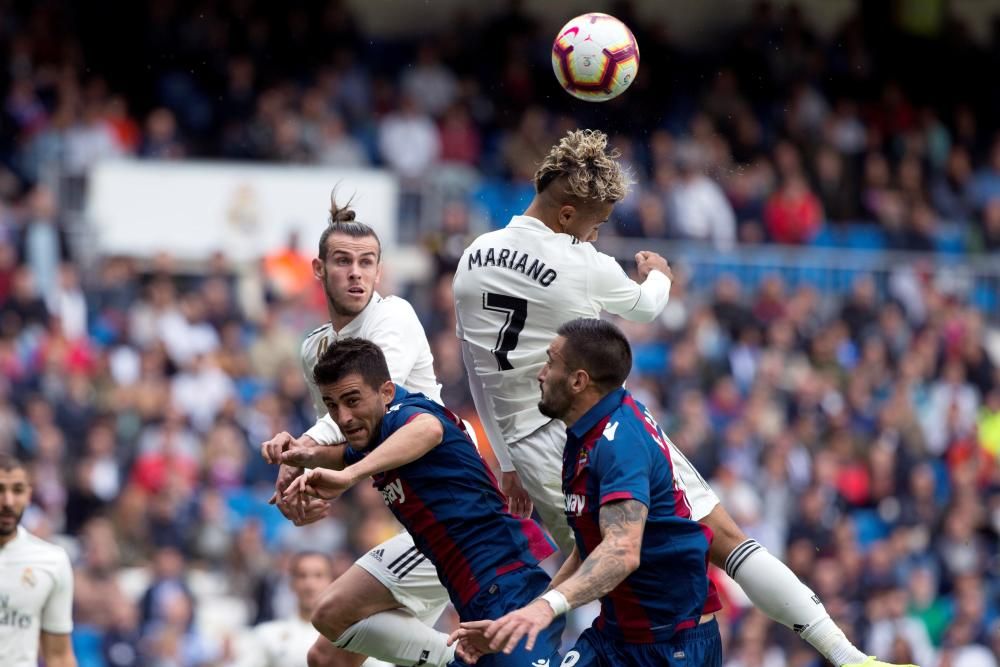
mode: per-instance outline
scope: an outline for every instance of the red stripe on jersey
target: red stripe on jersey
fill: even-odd
[[[532,518],[523,519],[515,517],[520,524],[520,528],[527,541],[530,552],[538,561],[544,560],[556,552],[556,546],[547,536],[540,526]],[[509,514],[509,500],[502,491],[492,471],[480,454],[479,459],[482,467],[492,484],[493,490]]]
[[[617,625],[625,641],[629,643],[651,643],[655,641],[650,620],[638,597],[633,591],[627,581],[623,581],[607,596],[613,607],[614,615],[617,620]]]
[[[521,561],[515,561],[515,562],[496,568],[495,574],[499,576],[512,572],[525,566],[525,564]]]
[[[431,560],[437,566],[446,586],[457,594],[462,604],[467,604],[480,590],[471,567],[458,546],[448,533],[445,527],[419,497],[411,486],[401,479],[405,495],[406,501],[398,505],[398,511],[405,519],[405,524],[408,530],[416,539],[425,543],[430,551]]]
[[[658,446],[667,462],[670,473],[670,479],[673,486],[674,508],[674,514],[679,517],[689,519],[691,515],[690,505],[683,490],[677,487],[674,478],[674,468],[667,440],[652,423],[651,424],[630,395],[626,395],[623,404],[630,406],[639,422],[643,424],[646,431]]]
[[[599,504],[603,505],[607,503],[622,500],[634,499],[633,493],[626,491],[622,491],[620,492],[615,492],[607,494],[600,499]]]
[[[702,612],[704,614],[709,614],[721,610],[723,606],[718,590],[712,578],[708,576],[708,590],[705,603]],[[698,522],[710,548],[714,538],[714,534],[711,528],[705,524]],[[706,571],[709,571],[709,552],[706,552]]]

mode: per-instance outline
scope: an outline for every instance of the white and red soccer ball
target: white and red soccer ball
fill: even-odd
[[[561,86],[570,94],[580,99],[590,101],[606,101],[619,95],[631,85],[637,75],[639,64],[639,49],[633,34],[625,24],[610,15],[599,13],[587,13],[570,20],[559,32],[553,43],[551,56],[554,72]]]

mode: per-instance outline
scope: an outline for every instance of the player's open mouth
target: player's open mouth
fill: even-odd
[[[365,291],[364,288],[360,287],[352,287],[348,289],[348,293],[353,294],[359,295],[363,295]]]

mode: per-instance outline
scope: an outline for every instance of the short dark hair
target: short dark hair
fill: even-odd
[[[590,318],[578,318],[565,323],[556,332],[567,340],[562,352],[571,370],[581,369],[586,371],[596,386],[603,391],[609,391],[623,385],[631,370],[632,364],[632,353],[629,343],[622,331],[612,323],[600,319]]]
[[[318,258],[325,261],[327,254],[327,241],[330,235],[335,233],[357,238],[371,237],[375,239],[378,246],[378,257],[381,258],[381,245],[380,240],[375,232],[368,224],[355,220],[356,212],[350,208],[352,199],[342,206],[338,205],[336,201],[336,187],[331,195],[330,215],[328,225],[321,235],[319,242]]]
[[[313,370],[314,381],[319,385],[332,384],[353,373],[360,374],[368,385],[376,389],[391,379],[385,356],[379,347],[370,341],[358,338],[344,338],[329,347],[319,359]]]
[[[0,454],[0,471],[7,472],[11,472],[18,469],[23,469],[27,473],[29,472],[28,465],[20,459],[8,454]]]

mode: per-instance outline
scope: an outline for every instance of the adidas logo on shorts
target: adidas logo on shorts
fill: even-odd
[[[370,556],[378,562],[382,562],[384,553],[384,548],[377,548],[370,552]]]

